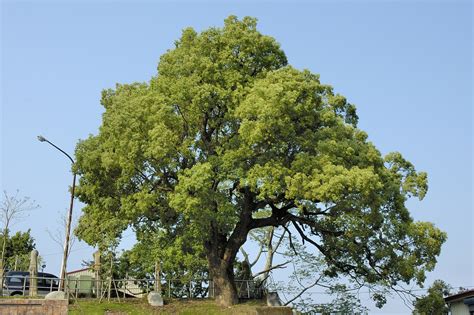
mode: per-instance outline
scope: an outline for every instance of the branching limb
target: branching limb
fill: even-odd
[[[303,241],[303,245],[305,241],[308,242],[313,245],[330,261],[342,271],[346,273],[350,276],[350,272],[356,268],[355,266],[343,263],[340,262],[331,255],[331,253],[322,246],[311,239],[306,235],[297,222],[293,221],[291,221],[298,232]]]
[[[317,280],[310,285],[305,287],[295,296],[284,304],[284,306],[288,305],[303,295],[306,291],[315,286],[318,285],[319,282],[322,276],[319,276]]]
[[[256,257],[252,263],[249,263],[250,267],[256,266],[255,265],[258,261],[260,258],[263,251],[264,245],[263,243],[260,243],[260,246],[259,251]],[[247,258],[248,260],[248,257]]]
[[[276,265],[259,272],[253,276],[255,278],[260,275],[263,274],[267,273],[272,270],[277,269],[282,269],[286,268],[286,265],[292,261],[288,261],[281,264]]]
[[[290,247],[293,251],[296,256],[298,254],[294,246],[292,239],[292,235],[287,226],[285,225],[282,227],[285,229],[289,236],[289,243]]]
[[[249,261],[249,256],[247,252],[245,251],[243,247],[242,248],[241,246],[240,251],[244,257],[244,259],[250,266]]]
[[[52,231],[48,229],[45,229],[50,238],[61,248],[63,248],[67,223],[66,213],[61,213],[58,217],[56,221],[56,230]],[[73,232],[70,238],[70,242],[68,250],[68,255],[70,255],[72,249],[77,239]],[[71,230],[74,230],[77,225],[77,216],[72,219],[72,226]]]
[[[276,245],[275,246],[273,250],[276,253],[284,238],[285,234],[287,231],[286,225],[282,227],[286,228],[285,229],[279,238]]]

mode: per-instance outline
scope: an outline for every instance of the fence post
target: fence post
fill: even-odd
[[[110,251],[110,266],[108,284],[108,293],[107,297],[109,302],[110,302],[112,286],[113,270],[112,271],[113,265],[113,255]]]
[[[161,281],[161,268],[160,263],[161,262],[157,261],[155,263],[155,289],[154,287],[155,292],[159,293],[161,297],[162,292]]]
[[[94,262],[95,281],[96,285],[96,296],[97,298],[101,297],[101,292],[100,265],[100,251],[98,250],[93,254]]]
[[[127,284],[129,276],[128,278],[128,272],[126,272],[124,283],[123,285],[124,289],[124,296],[123,294],[124,299],[126,298]]]
[[[117,281],[119,280],[116,280],[112,279],[112,280],[116,294],[118,302],[120,302],[120,295],[118,291],[117,285]]]

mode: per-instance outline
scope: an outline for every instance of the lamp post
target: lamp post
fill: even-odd
[[[72,217],[74,197],[75,186],[76,180],[76,174],[73,170],[73,182],[71,192],[70,205],[66,225],[66,231],[65,240],[63,248],[63,257],[61,266],[60,277],[60,281],[58,291],[64,290],[64,281],[66,277],[67,257],[68,259],[69,247],[70,233]],[[38,140],[41,142],[46,142],[62,153],[67,156],[74,166],[75,161],[64,151],[48,140],[42,136],[38,136]]]

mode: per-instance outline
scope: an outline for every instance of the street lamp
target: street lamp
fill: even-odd
[[[60,274],[60,283],[58,289],[59,292],[64,289],[64,281],[66,277],[67,257],[68,259],[69,245],[70,233],[72,217],[74,196],[75,187],[76,179],[76,174],[73,170],[73,183],[71,191],[70,206],[67,219],[66,226],[66,232],[64,246],[63,256]],[[45,138],[41,135],[37,137],[40,142],[46,142],[62,153],[69,158],[73,166],[75,162],[67,153]]]

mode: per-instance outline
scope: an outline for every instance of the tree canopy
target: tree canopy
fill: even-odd
[[[428,188],[426,173],[416,171],[414,166],[397,152],[383,156],[368,139],[368,135],[357,127],[356,108],[328,85],[321,83],[318,75],[289,66],[284,52],[273,38],[261,34],[256,27],[256,19],[229,16],[222,28],[211,28],[199,33],[190,28],[184,30],[174,47],[161,56],[157,74],[147,83],[118,84],[116,88],[103,91],[101,102],[105,109],[99,133],[79,142],[76,149],[75,171],[81,176],[77,196],[86,204],[76,232],[86,242],[103,246],[117,239],[127,227],[132,226],[141,238],[155,235],[165,243],[168,251],[176,250],[186,256],[204,253],[215,283],[217,300],[226,305],[237,303],[233,267],[237,253],[252,229],[268,226],[284,226],[292,236],[292,241],[313,245],[325,259],[325,276],[343,275],[365,282],[392,286],[399,282],[424,282],[425,272],[433,269],[446,235],[430,223],[414,221],[404,203],[410,197],[424,198]]]
[[[30,254],[33,249],[35,249],[35,243],[34,239],[31,235],[31,230],[29,229],[25,232],[19,231],[12,235],[7,235],[10,233],[3,233],[0,236],[0,243],[3,244],[4,237],[6,236],[4,257],[5,261],[5,269],[14,270],[28,270],[30,259]]]

